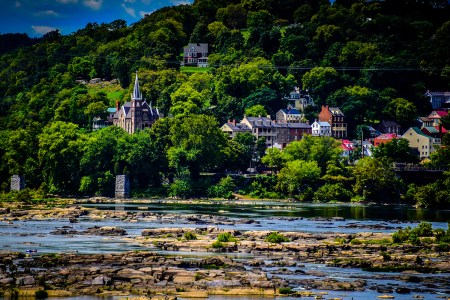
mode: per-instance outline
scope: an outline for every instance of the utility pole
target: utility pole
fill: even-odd
[[[364,157],[364,152],[363,139],[364,141],[363,134],[364,130],[361,126],[361,154],[363,159]]]

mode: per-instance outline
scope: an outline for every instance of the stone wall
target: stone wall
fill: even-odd
[[[115,198],[129,198],[130,196],[130,186],[129,179],[127,175],[117,175],[116,177],[115,194]]]
[[[25,178],[22,176],[17,175],[13,175],[11,178],[11,182],[10,189],[12,191],[19,191],[25,188]]]

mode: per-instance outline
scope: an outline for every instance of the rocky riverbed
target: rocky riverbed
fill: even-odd
[[[229,229],[243,224],[258,225],[259,221],[251,218],[237,219],[214,215],[200,215],[167,214],[148,212],[104,211],[76,206],[66,208],[21,210],[16,208],[1,209],[0,214],[3,223],[12,224],[22,221],[41,220],[67,220],[66,225],[55,228],[50,234],[57,236],[86,235],[108,237],[119,237],[125,243],[138,243],[144,251],[96,254],[60,253],[28,253],[9,251],[0,251],[0,293],[6,296],[15,294],[32,295],[41,290],[52,296],[97,295],[138,295],[167,298],[182,297],[207,297],[211,295],[261,295],[272,296],[288,293],[297,296],[310,296],[321,297],[329,291],[377,291],[381,295],[387,293],[407,294],[424,293],[450,295],[450,252],[441,250],[430,237],[419,246],[392,243],[390,232],[372,232],[374,224],[365,231],[350,234],[335,232],[310,233],[300,230],[279,232],[290,241],[275,243],[265,240],[272,230],[249,230]],[[121,220],[124,224],[137,222],[150,225],[138,235],[129,235],[125,229],[115,226],[101,226],[104,220]],[[80,230],[75,230],[74,225],[87,219],[99,221],[99,225]],[[343,270],[346,276],[333,276],[310,266],[325,266],[334,270]],[[319,218],[317,222],[343,223],[343,218]],[[182,227],[171,226],[151,228],[154,223],[163,224],[183,223]],[[218,243],[219,236],[226,233],[230,240]],[[287,218],[282,221],[295,223],[300,218]],[[351,270],[367,270],[364,275]],[[395,222],[380,227],[395,227]],[[362,225],[348,223],[342,227]]]

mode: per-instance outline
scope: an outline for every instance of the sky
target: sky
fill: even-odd
[[[118,19],[123,19],[130,25],[140,20],[143,16],[163,7],[184,4],[190,4],[194,0],[0,0],[0,34],[9,33],[25,33],[32,37],[40,37],[46,33],[53,30],[59,29],[62,35],[66,35],[85,27],[89,22],[104,23],[109,23]]]

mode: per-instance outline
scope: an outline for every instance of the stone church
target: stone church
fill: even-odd
[[[131,101],[124,104],[120,107],[117,104],[116,111],[113,117],[113,125],[118,126],[122,128],[130,134],[132,134],[137,131],[146,128],[151,127],[154,122],[160,118],[160,114],[157,108],[153,108],[152,105],[147,103],[143,98],[139,88],[139,84],[138,75],[136,71],[136,75],[133,92],[131,96]]]

